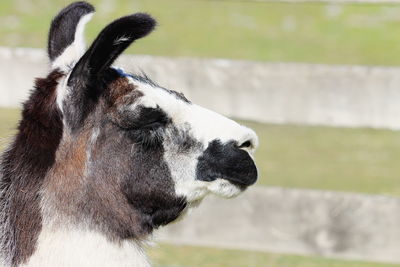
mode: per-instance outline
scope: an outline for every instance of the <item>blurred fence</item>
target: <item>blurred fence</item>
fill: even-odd
[[[148,56],[122,56],[117,64],[131,71],[142,69],[163,86],[183,92],[194,102],[231,117],[254,120],[264,122],[356,127],[368,127],[400,129],[400,68],[390,67],[334,66],[312,64],[268,63],[214,59],[171,58]],[[33,83],[33,77],[45,75],[47,71],[47,60],[42,50],[0,48],[0,106],[18,106],[26,96]]]
[[[157,239],[173,243],[245,249],[283,253],[291,253],[322,256],[345,259],[400,263],[400,198],[323,191],[257,187],[248,189],[243,195],[233,199],[226,200],[209,197],[186,218],[175,224],[169,225],[162,229]]]

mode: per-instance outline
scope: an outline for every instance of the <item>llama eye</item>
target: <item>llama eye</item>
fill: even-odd
[[[135,128],[140,129],[146,129],[150,130],[159,128],[166,125],[169,121],[169,120],[166,114],[159,108],[143,108],[140,113],[140,117],[139,115],[135,120]]]
[[[165,123],[161,121],[155,121],[144,125],[142,128],[145,129],[150,130],[154,130],[165,125]]]
[[[140,111],[140,115],[136,117],[132,123],[133,128],[127,129],[127,133],[129,137],[134,143],[138,144],[147,149],[154,149],[158,148],[162,146],[163,138],[163,131],[169,120],[165,113],[161,109],[157,108],[144,108]]]
[[[127,132],[127,136],[135,143],[143,147],[143,148],[150,149],[158,148],[162,146],[163,138],[162,129],[158,126],[153,125],[151,126],[144,126],[143,128],[137,129],[128,130]]]

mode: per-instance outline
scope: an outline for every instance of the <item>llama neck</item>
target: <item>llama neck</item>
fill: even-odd
[[[136,241],[130,240],[115,242],[110,240],[98,232],[87,230],[83,228],[79,229],[76,227],[72,228],[64,227],[58,227],[55,229],[44,225],[38,239],[38,245],[36,251],[24,266],[28,267],[35,266],[40,266],[44,267],[57,266],[61,267],[68,266],[102,266],[107,267],[120,266],[150,267],[150,265],[144,252],[141,244]]]
[[[62,124],[58,110],[55,106],[55,91],[58,80],[63,74],[54,70],[47,78],[37,80],[35,89],[29,99],[24,105],[22,116],[15,139],[8,150],[2,155],[1,166],[0,197],[0,228],[1,232],[0,241],[2,256],[7,265],[15,266],[27,260],[35,250],[36,240],[39,234],[41,226],[40,201],[39,191],[46,173],[54,162],[54,155],[60,140],[62,129]]]

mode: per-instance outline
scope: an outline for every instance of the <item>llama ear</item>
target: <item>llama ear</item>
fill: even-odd
[[[156,24],[156,22],[150,15],[142,13],[137,13],[116,20],[104,28],[88,50],[76,65],[72,72],[68,81],[68,86],[73,86],[75,80],[91,79],[100,77],[105,69],[109,68],[118,56],[134,41],[145,36],[153,30]]]
[[[100,94],[103,87],[101,83],[103,82],[106,72],[119,55],[134,41],[145,36],[153,30],[157,22],[149,15],[141,13],[137,13],[116,20],[104,28],[89,48],[76,64],[69,76],[67,83],[68,89],[68,97],[61,101],[65,103],[61,105],[65,120],[69,126],[73,129],[79,128],[91,107],[90,103]]]
[[[48,54],[53,68],[59,68],[64,69],[78,61],[85,51],[84,29],[86,24],[91,18],[94,12],[94,7],[88,3],[84,2],[75,2],[62,9],[56,17],[52,21],[49,33],[48,46]]]

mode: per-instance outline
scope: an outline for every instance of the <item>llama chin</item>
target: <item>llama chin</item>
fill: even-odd
[[[22,116],[15,139],[2,156],[0,166],[0,231],[1,260],[5,266],[150,266],[142,247],[156,229],[179,219],[210,193],[227,198],[236,196],[256,182],[258,173],[252,156],[259,142],[254,131],[214,112],[194,104],[181,93],[162,87],[145,75],[127,73],[111,65],[131,43],[149,34],[157,23],[149,14],[138,13],[117,19],[104,28],[88,49],[85,48],[83,31],[94,12],[94,7],[85,2],[76,2],[64,8],[52,21],[49,34],[48,51],[51,69],[47,77],[36,80],[34,89],[23,107]]]

